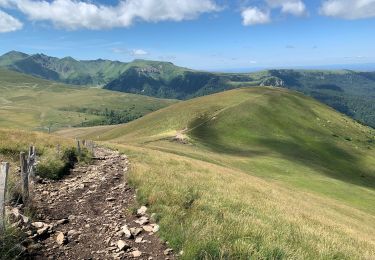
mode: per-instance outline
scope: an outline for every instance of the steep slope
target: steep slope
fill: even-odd
[[[124,125],[97,128],[62,131],[62,135],[98,139],[128,154],[133,166],[130,178],[139,190],[138,198],[144,203],[149,204],[160,220],[162,234],[176,250],[184,250],[183,259],[223,258],[232,259],[289,259],[293,258],[312,259],[334,259],[373,258],[375,254],[375,199],[375,133],[373,129],[361,125],[315,100],[298,93],[279,88],[243,88],[185,101],[152,113],[142,118]]]
[[[62,127],[75,126],[113,124],[123,123],[133,120],[151,112],[177,102],[173,100],[167,100],[131,94],[117,93],[100,89],[83,87],[79,88],[73,86],[61,84],[37,78],[7,70],[0,69],[0,127],[12,127],[43,130],[55,130]]]

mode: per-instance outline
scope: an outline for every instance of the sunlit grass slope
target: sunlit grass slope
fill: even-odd
[[[251,88],[234,90],[179,103],[155,112],[128,124],[115,127],[90,128],[86,133],[88,137],[102,140],[128,154],[133,164],[130,179],[138,188],[141,201],[150,204],[152,210],[157,213],[162,227],[161,235],[177,249],[184,251],[183,258],[188,259],[221,258],[260,259],[371,259],[375,257],[375,159],[374,130],[361,125],[314,100],[297,93],[275,88]],[[79,129],[76,134],[85,136],[85,129]],[[71,130],[60,134],[75,135]]]
[[[88,88],[66,85],[36,78],[8,70],[0,69],[0,126],[14,128],[45,130],[50,127],[54,130],[63,127],[75,126],[90,122],[94,124],[103,120],[103,114],[106,111],[120,111],[130,119],[138,117],[174,103],[176,101],[153,98],[130,94],[119,93],[93,88]]]

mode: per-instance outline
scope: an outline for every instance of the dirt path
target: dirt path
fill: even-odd
[[[137,214],[132,213],[135,203],[135,194],[133,189],[129,187],[125,179],[129,163],[126,157],[107,149],[99,148],[96,151],[96,158],[92,165],[75,168],[69,176],[59,182],[47,182],[36,184],[34,200],[37,210],[37,218],[39,222],[33,223],[39,229],[35,238],[38,243],[37,255],[33,259],[126,259],[130,258],[143,259],[175,259],[169,250],[158,238],[154,233],[158,231],[158,226],[149,222],[149,217],[142,208]]]

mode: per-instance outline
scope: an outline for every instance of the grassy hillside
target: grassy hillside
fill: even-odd
[[[0,70],[0,127],[7,127],[38,130],[46,131],[49,127],[55,130],[62,127],[75,126],[86,126],[121,123],[130,121],[156,110],[174,103],[175,101],[142,96],[131,94],[119,93],[93,88],[78,88],[74,86],[65,85],[44,80],[7,70]]]
[[[183,250],[183,259],[210,259],[214,258],[239,259],[370,259],[375,257],[375,130],[361,125],[314,100],[297,93],[277,88],[248,88],[234,90],[179,103],[122,126],[116,126],[63,131],[59,134],[70,136],[80,135],[99,139],[129,155],[133,165],[129,179],[138,187],[138,198],[151,206],[151,210],[156,213],[162,228],[160,234],[178,250]]]
[[[333,71],[303,70],[271,70],[252,73],[213,73],[201,71],[196,71],[180,67],[168,62],[137,60],[127,63],[106,60],[80,61],[67,57],[61,59],[41,54],[30,55],[13,51],[0,56],[0,66],[17,71],[42,78],[77,85],[93,85],[104,86],[105,89],[163,98],[187,99],[245,86],[274,86],[297,90],[307,95],[311,96],[345,114],[365,124],[375,127],[375,72],[359,72],[344,70]]]
[[[374,73],[369,73],[349,71],[331,71],[275,70],[266,71],[247,74],[226,74],[192,71],[184,71],[176,74],[172,77],[164,78],[162,73],[154,73],[140,72],[136,67],[131,70],[124,72],[120,77],[109,83],[104,87],[107,89],[147,95],[151,96],[184,99],[210,94],[230,89],[246,86],[274,86],[297,90],[305,94],[313,97],[343,113],[344,113],[355,119],[371,126],[375,128],[375,80]]]

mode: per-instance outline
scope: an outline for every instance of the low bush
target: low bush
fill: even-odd
[[[46,178],[56,180],[60,179],[64,176],[68,174],[71,168],[77,163],[82,163],[86,164],[90,162],[92,157],[90,152],[86,149],[82,149],[79,155],[75,148],[69,147],[64,150],[61,155],[55,152],[46,153],[37,164],[36,173],[39,177]]]

